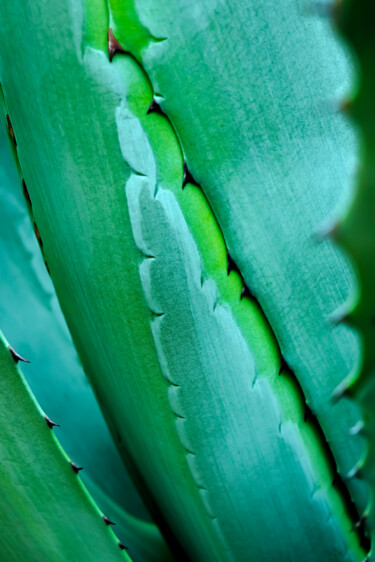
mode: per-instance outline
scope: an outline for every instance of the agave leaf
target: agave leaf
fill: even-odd
[[[2,268],[0,313],[4,327],[14,347],[30,360],[30,365],[25,367],[31,389],[43,409],[48,412],[50,417],[60,423],[59,440],[64,448],[76,462],[85,467],[86,472],[81,475],[84,481],[86,473],[103,485],[104,490],[126,505],[126,492],[129,485],[123,463],[116,449],[80,364],[55,295],[54,289],[41,255],[29,216],[18,173],[3,126],[0,141],[1,172],[0,247]],[[143,516],[141,501],[134,491],[134,499],[126,506],[136,515]]]
[[[337,11],[337,20],[344,35],[353,49],[359,66],[358,80],[353,89],[352,98],[347,105],[348,114],[353,118],[359,130],[361,142],[361,165],[358,171],[356,192],[348,212],[338,228],[338,240],[353,260],[359,279],[359,292],[357,301],[350,313],[349,320],[361,333],[363,345],[363,356],[361,370],[357,377],[344,381],[343,388],[358,400],[364,410],[365,426],[363,430],[370,442],[370,450],[362,473],[370,481],[373,500],[375,491],[375,418],[374,414],[375,386],[374,374],[375,362],[374,341],[375,331],[375,295],[374,291],[375,275],[374,261],[375,247],[374,213],[375,205],[375,174],[374,161],[375,139],[374,106],[373,102],[375,93],[374,70],[375,53],[374,26],[375,9],[372,3],[361,1],[355,3],[350,1],[343,2]],[[375,537],[375,515],[373,507],[367,517],[372,529],[373,541]]]
[[[32,5],[3,6],[4,34],[12,31],[19,47],[16,54],[5,46],[2,56],[2,82],[17,142],[17,152],[33,203],[34,212],[55,286],[72,334],[123,454],[133,462],[166,534],[193,560],[239,560],[290,559],[291,551],[296,560],[360,560],[365,554],[358,532],[353,530],[353,507],[344,491],[331,484],[336,472],[327,444],[315,424],[304,418],[304,395],[290,372],[278,377],[281,359],[277,343],[258,304],[246,296],[241,302],[242,279],[237,272],[227,273],[226,247],[205,196],[190,183],[182,193],[183,160],[179,143],[167,119],[158,113],[146,114],[154,96],[148,78],[131,55],[114,56],[112,64],[102,49],[106,21],[91,21],[92,12],[83,12],[80,3],[65,2],[56,13],[50,3],[41,1]],[[19,76],[27,77],[28,98],[19,86]],[[48,49],[48,57],[32,56]],[[22,8],[22,27],[17,10]]]
[[[254,552],[259,560],[280,556],[280,560],[287,560],[291,548],[297,558],[310,557],[315,560],[326,556],[329,560],[337,550],[344,558],[353,556],[339,540],[335,519],[343,509],[331,483],[334,475],[330,470],[320,438],[304,419],[304,405],[297,387],[287,374],[278,377],[279,357],[272,343],[259,341],[268,336],[264,320],[256,309],[247,303],[247,315],[254,318],[250,340],[255,350],[257,336],[260,353],[256,355],[259,362],[267,356],[268,361],[263,370],[255,368],[252,355],[228,308],[221,301],[216,284],[202,271],[198,252],[170,192],[159,188],[156,198],[147,173],[145,177],[134,176],[126,183],[130,214],[139,248],[147,257],[141,265],[141,278],[150,309],[156,311],[152,329],[163,371],[170,383],[169,396],[171,406],[177,418],[176,425],[203,500],[227,551],[235,560],[246,560],[249,551]],[[273,509],[278,514],[285,510],[288,521],[284,524],[272,520]],[[309,530],[304,537],[292,538],[291,531],[297,527]],[[322,521],[334,522],[325,543]],[[232,289],[237,285],[237,300],[240,290],[239,276],[231,282]],[[265,481],[260,459],[264,461],[268,477]],[[273,532],[273,546],[268,545],[266,537]],[[352,530],[341,520],[349,539]],[[283,482],[283,493],[277,492],[277,482]],[[276,458],[284,459],[282,465],[275,469]],[[256,514],[249,511],[249,505],[257,505]],[[308,553],[305,547],[308,542],[312,551]],[[309,506],[304,518],[304,503]],[[160,227],[155,237],[155,224]],[[301,464],[295,465],[297,455]],[[333,505],[335,515],[329,513]],[[250,474],[245,467],[252,467]]]
[[[283,354],[302,386],[309,404],[318,416],[343,476],[353,473],[363,462],[365,450],[363,441],[348,431],[360,419],[357,409],[344,400],[333,403],[331,399],[337,386],[359,366],[359,341],[347,326],[337,326],[329,318],[353,297],[354,285],[352,273],[343,257],[330,241],[317,242],[315,234],[332,220],[348,199],[358,151],[355,133],[337,108],[352,84],[353,70],[347,55],[339,45],[332,31],[328,16],[330,3],[322,3],[320,13],[313,3],[287,0],[277,9],[270,1],[224,3],[214,0],[202,3],[176,0],[157,7],[152,0],[109,0],[111,26],[120,45],[138,58],[146,70],[161,106],[176,130],[189,170],[206,195],[219,224],[231,255],[244,277],[247,285],[259,301],[273,329]],[[365,491],[354,483],[352,490],[361,506],[367,506],[368,499]]]
[[[2,560],[22,561],[64,560],[71,559],[84,562],[91,559],[114,560],[131,560],[120,549],[113,531],[106,526],[101,513],[72,469],[69,460],[58,443],[53,432],[48,426],[43,413],[35,400],[11,354],[8,346],[1,333],[0,338],[0,401],[0,431],[1,435],[0,452],[1,471],[0,476],[0,524],[1,528],[0,543],[0,556]]]
[[[59,423],[58,436],[62,447],[76,463],[85,469],[80,475],[84,483],[104,513],[117,524],[116,533],[136,561],[165,560],[169,559],[167,548],[156,526],[133,518],[130,514],[149,520],[149,515],[127,472],[116,448],[77,356],[34,234],[20,180],[5,127],[4,114],[0,118],[0,260],[2,264],[0,314],[5,329],[15,348],[32,362],[25,367],[30,386],[42,408],[48,412],[49,417]]]
[[[104,494],[101,488],[93,482],[88,483],[89,488],[99,505],[103,505],[106,513],[111,514],[110,518],[116,522],[116,531],[121,530],[123,534],[122,542],[128,546],[127,551],[130,557],[136,562],[170,562],[174,560],[166,544],[162,539],[160,532],[156,525],[147,521],[140,520],[130,515],[115,502],[110,496]]]

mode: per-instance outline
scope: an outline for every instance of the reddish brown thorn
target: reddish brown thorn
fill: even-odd
[[[13,347],[9,345],[9,350],[15,362],[18,363],[19,361],[27,363],[29,363],[31,362],[24,358],[15,351]]]
[[[54,426],[59,427],[60,427],[60,425],[54,422],[46,415],[45,416],[45,420],[49,429],[52,429]]]
[[[79,471],[83,470],[83,467],[80,467],[76,465],[73,461],[70,461],[70,464],[75,474],[78,474],[79,472]]]
[[[153,113],[157,113],[161,115],[165,115],[164,114],[160,106],[155,99],[153,99],[147,111],[147,114]]]
[[[15,137],[14,131],[8,114],[6,116],[7,126],[8,132],[11,139],[14,144],[15,148],[17,145],[17,143]]]
[[[49,275],[51,275],[50,272],[50,271],[47,261],[44,261],[45,265],[46,268]]]
[[[184,160],[183,167],[183,180],[182,189],[189,183],[197,185],[192,175],[189,170],[185,161]]]
[[[121,53],[125,54],[126,52],[115,37],[111,28],[109,28],[108,31],[107,35],[108,39],[108,47],[109,61],[112,62],[113,58],[116,53]]]
[[[103,520],[104,522],[107,526],[112,525],[116,525],[116,523],[112,522],[109,518],[104,515],[103,516]]]
[[[128,546],[127,548],[122,542],[118,542],[118,545],[121,550],[128,550]]]
[[[350,99],[345,99],[347,100],[342,100],[339,107],[340,107],[340,111],[345,115],[350,116],[352,112],[353,105],[353,101]]]
[[[24,195],[29,205],[32,206],[31,200],[27,189],[26,184],[24,179],[22,179],[22,186]]]
[[[41,249],[43,249],[43,244],[36,222],[33,223],[34,232],[39,243]]]

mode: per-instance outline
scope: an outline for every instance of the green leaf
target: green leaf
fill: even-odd
[[[52,430],[48,427],[43,413],[36,402],[12,356],[7,344],[0,333],[0,438],[0,528],[0,556],[2,560],[22,561],[65,560],[71,559],[82,561],[99,559],[111,561],[131,559],[120,550],[114,532],[105,524],[101,513],[72,469],[69,460],[58,443]]]
[[[4,115],[0,115],[0,254],[3,267],[0,282],[0,314],[3,325],[14,347],[32,362],[24,367],[31,388],[41,406],[60,427],[57,431],[60,443],[76,464],[84,468],[80,476],[95,500],[106,515],[116,523],[116,535],[128,547],[128,551],[137,561],[168,560],[170,556],[156,525],[138,520],[129,514],[149,520],[150,516],[136,491],[110,435],[87,379],[79,362],[32,228],[25,196],[22,192],[20,177],[5,128]]]
[[[359,412],[345,400],[334,403],[331,399],[337,386],[351,373],[356,372],[360,358],[358,339],[348,327],[335,325],[330,318],[354,294],[353,276],[344,258],[331,242],[317,242],[315,234],[330,222],[348,200],[354,173],[358,148],[354,131],[336,108],[352,84],[353,70],[349,58],[334,36],[329,19],[320,16],[317,7],[292,0],[286,0],[277,9],[270,1],[224,3],[213,0],[202,3],[176,0],[157,8],[151,0],[125,2],[109,0],[111,24],[116,37],[125,50],[129,50],[142,62],[163,110],[171,121],[178,137],[190,172],[206,194],[231,254],[252,293],[257,297],[276,337],[286,361],[295,373],[304,391],[309,405],[318,417],[334,453],[341,474],[345,477],[361,466],[365,455],[364,441],[349,432],[358,421]],[[368,497],[353,484],[352,490],[363,509],[367,507]],[[138,25],[138,34],[127,32]],[[323,3],[322,10],[330,8]]]
[[[102,46],[107,21],[94,19],[102,10],[84,12],[80,4],[66,1],[56,13],[50,3],[42,0],[32,5],[20,4],[2,7],[5,34],[12,32],[19,48],[15,54],[6,44],[2,54],[2,83],[16,137],[18,157],[26,179],[48,263],[70,330],[112,430],[117,433],[121,452],[134,463],[135,470],[169,539],[195,560],[258,559],[289,559],[291,551],[296,560],[361,560],[367,546],[352,528],[358,515],[341,480],[340,488],[332,485],[336,470],[328,445],[315,419],[304,419],[305,398],[293,374],[287,369],[279,376],[281,359],[278,344],[258,303],[245,296],[241,302],[242,279],[236,271],[227,275],[226,249],[220,229],[204,195],[191,184],[182,191],[183,158],[179,142],[166,117],[146,112],[154,96],[148,77],[131,55],[116,55],[111,64]],[[28,97],[19,84],[19,76],[27,77]],[[348,407],[343,416],[345,423],[357,416]],[[164,44],[161,34],[156,34],[154,43]],[[361,441],[356,437],[355,447],[361,450]],[[340,439],[347,439],[340,425]],[[195,71],[192,63],[184,73]],[[236,171],[236,158],[229,165]],[[36,56],[48,50],[48,57]],[[200,23],[199,4],[195,4]]]

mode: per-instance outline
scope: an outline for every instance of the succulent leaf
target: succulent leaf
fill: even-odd
[[[104,513],[116,521],[116,534],[127,547],[128,551],[137,562],[168,560],[170,555],[157,527],[138,518],[149,520],[149,516],[126,470],[112,439],[87,379],[79,362],[34,234],[27,207],[31,205],[25,182],[22,189],[18,171],[6,133],[4,115],[0,115],[0,258],[2,266],[0,282],[0,315],[4,328],[16,349],[20,350],[32,360],[26,371],[31,389],[42,408],[50,414],[46,418],[48,427],[59,426],[59,441],[70,458],[82,464],[85,470],[80,473],[80,477]],[[18,358],[13,350],[13,359]],[[72,467],[78,466],[72,460]]]
[[[279,343],[283,355],[294,371],[330,443],[342,475],[349,473],[365,455],[363,442],[356,436],[348,437],[348,429],[358,421],[358,410],[344,399],[333,404],[331,398],[337,386],[350,374],[355,374],[360,359],[358,339],[349,327],[330,323],[330,316],[353,296],[354,286],[353,276],[343,257],[329,240],[317,244],[314,235],[347,202],[358,150],[355,135],[344,116],[335,109],[350,89],[353,78],[352,64],[334,36],[329,18],[295,0],[283,1],[279,10],[269,1],[242,3],[172,1],[156,10],[152,0],[123,1],[109,0],[111,25],[115,36],[124,49],[131,51],[142,63],[155,91],[163,96],[161,107],[173,124],[190,171],[206,195],[223,233],[227,247],[253,295],[258,299]],[[366,505],[366,497],[358,498],[359,504]],[[152,37],[165,37],[163,42],[154,41]],[[127,32],[138,27],[138,33]]]
[[[312,243],[312,233],[334,210],[345,176],[352,176],[354,143],[349,127],[334,113],[321,117],[314,104],[324,96],[342,95],[335,74],[347,84],[348,66],[322,20],[304,19],[291,1],[278,11],[265,1],[243,13],[243,6],[221,3],[178,3],[153,10],[147,2],[112,6],[109,17],[100,1],[85,9],[80,3],[63,1],[57,14],[50,2],[39,0],[31,5],[20,2],[2,7],[5,35],[12,33],[19,48],[3,47],[1,74],[18,155],[54,284],[75,342],[121,451],[132,465],[158,521],[175,551],[197,560],[247,560],[249,556],[287,560],[292,550],[296,560],[362,560],[369,547],[362,524],[354,529],[367,505],[366,491],[349,484],[360,511],[352,503],[343,478],[362,462],[365,447],[359,434],[347,439],[348,429],[360,420],[356,408],[343,399],[332,405],[332,391],[355,366],[359,346],[351,329],[329,325],[326,318],[352,291],[351,278],[341,256],[328,243],[318,246]],[[320,65],[325,48],[331,50],[332,63]],[[28,98],[20,86],[19,76],[28,76]],[[163,111],[148,111],[154,99]],[[115,48],[109,28],[122,48]],[[277,42],[272,29],[281,29]],[[228,269],[227,248],[233,260]]]
[[[75,560],[84,562],[97,559],[112,561],[131,560],[126,554],[122,553],[114,533],[103,525],[101,514],[77,475],[73,471],[67,458],[52,431],[45,422],[44,414],[36,402],[15,361],[4,338],[0,333],[0,438],[0,527],[0,559],[5,560],[20,561]]]

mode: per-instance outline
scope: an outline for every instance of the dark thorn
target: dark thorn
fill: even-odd
[[[229,275],[231,271],[238,271],[238,269],[236,265],[229,252],[227,252],[227,274]]]
[[[150,41],[157,43],[163,42],[167,40],[169,38],[167,37],[156,37],[151,35],[150,37]]]
[[[127,548],[122,542],[119,542],[118,545],[121,550],[128,550],[128,546]]]
[[[14,144],[15,148],[17,145],[17,143],[15,137],[14,131],[8,114],[6,116],[7,126],[8,132],[11,139]]]
[[[50,271],[47,261],[44,261],[45,265],[46,268],[49,275],[51,275],[50,272]]]
[[[43,249],[43,244],[37,225],[35,221],[33,224],[35,234],[41,249]]]
[[[285,356],[281,356],[281,362],[279,370],[279,375],[283,374],[281,373],[284,372],[291,372],[291,370],[287,362],[284,357]]]
[[[154,317],[161,317],[165,315],[165,312],[157,313],[159,312],[152,311],[150,308],[151,315]]]
[[[342,324],[346,324],[350,325],[353,324],[352,315],[351,317],[351,312],[348,307],[348,304],[344,304],[346,305],[341,306],[332,313],[331,314],[329,318],[331,324],[334,326]]]
[[[22,179],[22,186],[24,195],[27,201],[30,206],[31,208],[32,206],[32,205],[30,197],[27,189],[26,184],[24,179]]]
[[[116,525],[116,523],[112,522],[109,518],[104,515],[103,516],[103,520],[104,522],[107,526],[112,525]]]
[[[178,384],[167,378],[168,381],[171,386],[178,388],[180,388],[181,385]]]
[[[27,363],[29,363],[31,362],[24,358],[15,351],[13,347],[9,345],[9,350],[15,362],[18,363],[19,361]]]
[[[197,183],[194,179],[187,166],[186,162],[184,160],[183,167],[183,179],[182,190],[188,183],[192,184],[197,185]]]
[[[345,481],[349,481],[353,479],[354,478],[359,479],[363,479],[363,473],[362,469],[357,466],[356,465],[353,469],[348,472],[344,478]]]
[[[311,419],[313,418],[313,414],[311,408],[305,402],[304,417],[304,421],[306,422]]]
[[[144,258],[149,259],[154,259],[157,257],[151,254],[146,254],[148,253],[141,252],[141,254]]]
[[[241,300],[245,297],[246,297],[252,300],[256,300],[255,296],[253,294],[250,290],[245,282],[243,280],[243,284],[241,292],[241,297],[240,295]]]
[[[76,465],[73,461],[70,461],[70,464],[75,474],[78,474],[79,472],[79,471],[83,470],[83,467],[80,467]]]
[[[249,291],[249,290],[246,284],[243,281],[242,291],[241,289],[240,299],[242,300],[246,295]]]
[[[108,47],[109,61],[112,62],[113,58],[116,53],[120,53],[124,54],[128,53],[123,48],[115,37],[111,28],[109,28],[108,31],[107,35],[108,39]]]
[[[352,395],[352,390],[349,384],[349,387],[348,384],[344,382],[336,388],[332,395],[331,400],[335,403],[342,399],[343,398],[350,398]]]
[[[46,415],[45,416],[45,420],[49,429],[52,429],[54,426],[59,427],[60,427],[60,425],[54,422]]]
[[[343,312],[343,313],[333,315],[332,314],[331,321],[333,325],[348,324],[349,316],[347,313]]]
[[[189,454],[193,456],[196,456],[196,453],[195,453],[186,447],[184,447],[185,451]]]
[[[147,111],[147,114],[153,113],[157,113],[161,115],[165,115],[164,114],[160,106],[155,99],[153,99]]]

